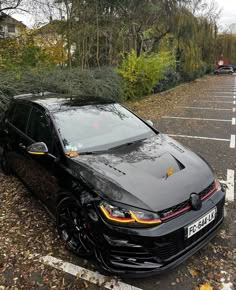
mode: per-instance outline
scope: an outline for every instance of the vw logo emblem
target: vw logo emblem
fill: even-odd
[[[202,202],[199,196],[200,195],[195,194],[197,193],[192,193],[190,196],[190,204],[193,210],[200,210],[202,206]]]

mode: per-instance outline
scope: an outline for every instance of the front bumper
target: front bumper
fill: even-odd
[[[104,226],[100,238],[100,246],[96,253],[97,258],[104,270],[112,274],[121,276],[130,277],[136,276],[141,277],[149,276],[160,273],[176,266],[181,263],[209,242],[216,234],[224,218],[224,211],[225,193],[219,189],[203,202],[202,207],[198,212],[192,210],[163,223],[156,227],[144,229],[133,229],[125,227],[118,227],[104,222]],[[192,223],[216,206],[217,208],[217,215],[214,221],[209,224],[199,232],[187,239],[185,236],[185,227]]]

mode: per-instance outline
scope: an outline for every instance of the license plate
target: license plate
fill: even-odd
[[[198,232],[209,224],[216,218],[217,209],[215,206],[215,208],[199,219],[187,227],[186,228],[186,237],[189,238],[196,234]]]

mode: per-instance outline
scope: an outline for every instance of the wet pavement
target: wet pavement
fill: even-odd
[[[206,284],[207,290],[214,289],[234,289],[236,285],[236,275],[235,271],[236,263],[236,208],[235,201],[227,201],[226,208],[227,213],[223,227],[218,234],[210,243],[181,265],[167,273],[149,278],[124,279],[120,285],[115,281],[112,285],[96,282],[97,276],[94,261],[87,261],[77,257],[67,251],[62,243],[58,238],[54,225],[45,212],[43,208],[15,177],[5,177],[0,172],[0,194],[2,202],[0,213],[0,289],[41,289],[132,289],[130,285],[140,289],[150,290],[157,289],[176,289],[189,290]],[[221,180],[227,181],[227,171],[236,169],[236,150],[231,137],[236,134],[236,125],[233,125],[233,118],[236,118],[236,103],[236,76],[209,76],[196,82],[196,86],[201,82],[204,88],[200,91],[188,96],[187,101],[181,103],[181,95],[179,102],[175,102],[172,108],[162,114],[152,114],[152,120],[155,126],[163,133],[170,134],[178,141],[204,157],[214,169],[217,177]],[[90,276],[74,276],[46,265],[39,259],[43,256],[51,256],[91,270]],[[96,279],[91,281],[94,272]],[[107,281],[111,278],[103,277]]]

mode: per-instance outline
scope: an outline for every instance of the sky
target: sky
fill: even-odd
[[[220,8],[222,9],[221,16],[219,23],[223,26],[228,25],[235,23],[236,23],[236,0],[216,0],[217,3],[219,7]]]
[[[219,24],[221,29],[222,30],[227,27],[231,24],[236,23],[236,0],[215,0],[215,1],[220,9],[222,10],[221,12],[221,16],[219,20]],[[16,13],[18,14],[13,14],[13,18],[14,16],[17,20],[21,21],[28,26],[32,26],[34,23],[35,16],[34,15],[20,14]],[[206,1],[210,2],[213,0],[208,0]]]

